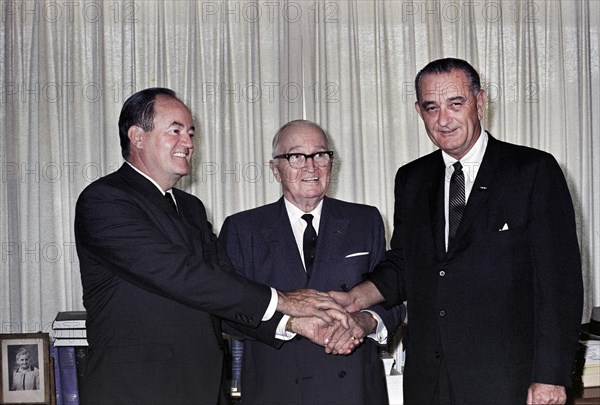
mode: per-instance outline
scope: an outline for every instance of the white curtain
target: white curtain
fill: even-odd
[[[74,205],[81,190],[95,179],[117,169],[122,162],[118,140],[117,121],[122,102],[135,91],[154,85],[174,88],[194,113],[198,132],[193,175],[180,181],[179,186],[203,199],[216,233],[227,215],[276,200],[281,191],[268,169],[272,137],[282,123],[302,117],[321,123],[331,135],[337,157],[331,196],[377,206],[386,220],[388,238],[392,229],[394,174],[399,166],[433,150],[414,108],[414,74],[430,60],[450,56],[467,59],[480,71],[490,98],[483,126],[499,139],[539,148],[554,154],[565,172],[575,205],[586,292],[584,320],[589,320],[589,310],[600,303],[600,1],[395,1],[391,0],[261,1],[138,0],[134,1],[2,1],[0,13],[0,126],[0,176],[0,321],[3,332],[47,331],[58,310],[82,309],[82,291],[73,233]]]

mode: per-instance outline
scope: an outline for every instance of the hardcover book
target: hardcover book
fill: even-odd
[[[60,338],[54,340],[54,346],[58,347],[75,346],[88,346],[88,342],[87,339],[83,338]]]
[[[87,336],[86,329],[54,329],[53,332],[54,338],[59,339],[70,339],[83,338],[87,338]]]
[[[85,329],[86,315],[87,317],[86,311],[64,311],[58,313],[53,323],[52,328],[56,330],[59,329]]]
[[[62,396],[62,388],[60,370],[59,356],[58,352],[58,348],[51,344],[49,348],[50,354],[53,360],[53,368],[54,372],[53,374],[54,378],[54,382],[56,405],[63,405]]]
[[[78,382],[76,361],[75,348],[71,346],[67,346],[63,347],[58,347],[59,361],[59,365],[61,380],[62,392],[62,400],[64,405],[79,405],[79,397]]]

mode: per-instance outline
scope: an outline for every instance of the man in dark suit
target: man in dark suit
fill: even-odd
[[[439,149],[400,168],[396,176],[394,227],[391,249],[366,282],[359,285],[348,294],[331,293],[351,311],[385,300],[389,306],[406,300],[408,316],[404,392],[406,404],[527,404],[565,403],[565,387],[569,386],[582,314],[582,282],[580,258],[572,202],[562,171],[553,157],[545,152],[499,141],[483,130],[480,123],[484,113],[485,97],[477,73],[467,62],[456,59],[443,59],[429,63],[416,77],[417,111],[423,120],[428,136]]]
[[[127,162],[116,172],[94,182],[81,193],[76,206],[75,231],[86,308],[89,347],[82,402],[86,404],[216,404],[223,400],[222,381],[223,345],[219,317],[245,325],[249,334],[268,335],[262,329],[275,333],[268,323],[276,310],[295,316],[319,316],[326,322],[337,320],[346,323],[342,308],[323,293],[305,290],[285,294],[241,277],[233,270],[224,250],[211,230],[203,204],[194,196],[174,188],[178,180],[190,172],[194,131],[191,112],[170,89],[154,88],[136,93],[125,102],[119,120],[122,153]]]
[[[330,179],[333,159],[326,133],[315,122],[296,120],[286,124],[276,134],[273,144],[273,159],[270,164],[276,179],[282,184],[283,196],[277,202],[229,216],[226,220],[219,237],[226,249],[235,269],[243,276],[282,290],[309,288],[323,291],[334,290],[346,291],[361,281],[364,274],[372,270],[385,252],[384,226],[378,210],[374,207],[346,202],[326,197]],[[278,404],[388,404],[386,381],[376,341],[383,344],[388,332],[391,337],[399,325],[399,306],[387,311],[380,307],[368,311],[356,313],[351,321],[351,330],[345,330],[346,340],[355,345],[366,336],[373,333],[349,356],[335,356],[326,353],[323,348],[302,337],[293,337],[279,349],[254,340],[245,340],[242,375],[242,400],[245,405]],[[280,316],[280,334],[285,335],[285,326],[291,332],[313,327],[318,330],[318,320]],[[310,224],[315,230],[316,247],[313,253],[309,253],[304,235],[309,227],[305,214],[311,215]],[[325,336],[320,342],[317,336],[314,340],[323,345]]]

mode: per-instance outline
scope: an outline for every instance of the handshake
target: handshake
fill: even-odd
[[[329,293],[306,289],[287,292],[278,292],[278,303],[277,310],[291,317],[287,329],[302,336],[325,348],[326,353],[337,354],[349,354],[361,344],[366,336],[371,333],[377,326],[378,320],[369,312],[361,312],[360,310],[368,306],[366,301],[360,299],[360,287],[348,292],[337,292],[333,291]]]

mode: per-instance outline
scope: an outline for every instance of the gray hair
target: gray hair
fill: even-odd
[[[281,137],[284,132],[289,128],[296,125],[308,125],[313,127],[317,129],[322,133],[327,149],[330,147],[329,140],[325,130],[321,126],[314,122],[307,120],[302,119],[298,119],[289,122],[285,124],[278,130],[273,139],[272,144],[272,155],[273,157],[279,154],[278,149]]]

